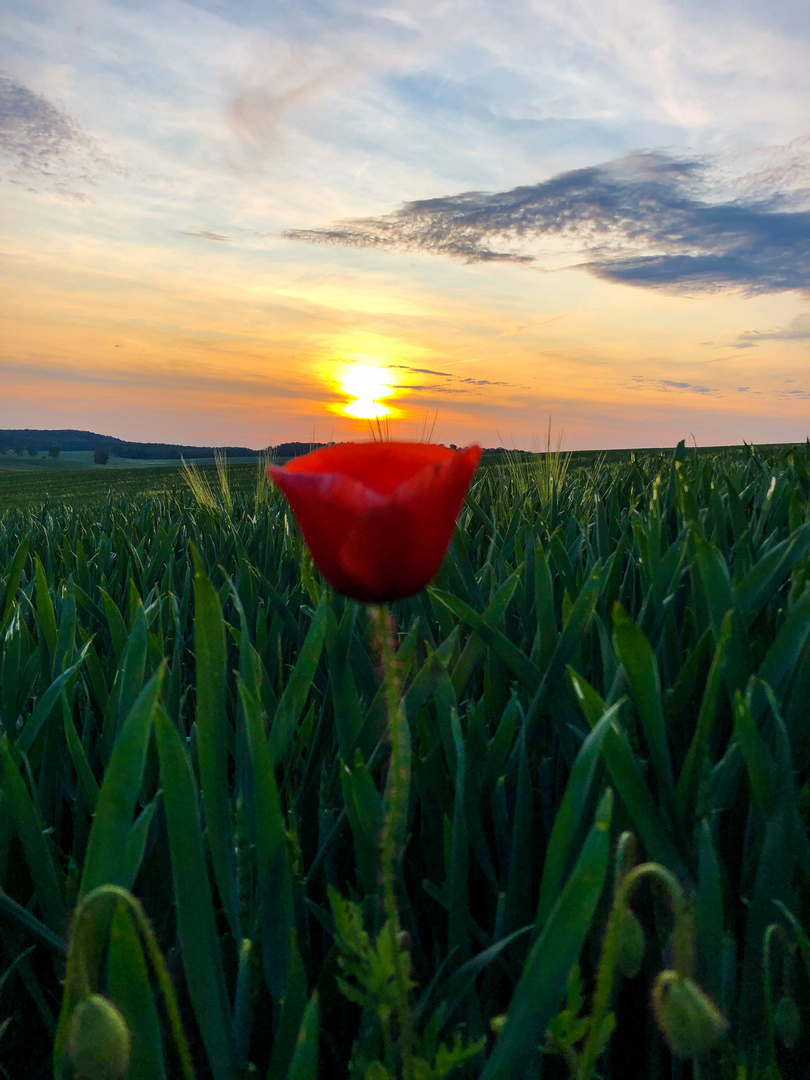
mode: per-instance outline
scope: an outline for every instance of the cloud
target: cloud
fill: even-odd
[[[12,179],[22,178],[29,182],[43,181],[46,187],[74,198],[84,196],[75,190],[76,185],[95,185],[101,172],[115,169],[96,144],[73,117],[43,96],[0,73],[0,154],[6,161]]]
[[[746,331],[740,334],[733,346],[738,349],[754,347],[764,341],[801,341],[810,340],[810,313],[803,313],[795,318],[788,327],[768,332]]]
[[[483,379],[464,378],[457,381],[462,383],[477,386],[514,386],[515,384],[503,381],[495,381]]]
[[[667,393],[675,391],[681,391],[695,393],[703,395],[714,395],[718,392],[712,388],[687,382],[667,379],[655,379],[642,376],[632,376],[631,384],[627,389],[639,389],[643,386],[652,388]]]
[[[707,291],[736,288],[755,294],[795,289],[810,292],[810,210],[803,205],[801,192],[793,197],[771,191],[760,197],[719,196],[713,188],[709,160],[677,158],[656,152],[639,152],[601,165],[563,172],[544,182],[493,194],[476,191],[406,203],[401,209],[380,218],[353,219],[323,228],[289,230],[284,234],[291,240],[387,250],[419,251],[474,262],[536,263],[538,255],[526,249],[541,239],[561,241],[571,255],[581,259],[573,264],[602,279],[645,287]]]
[[[208,230],[194,231],[182,230],[182,234],[187,236],[204,239],[212,241],[226,242],[230,242],[232,238],[230,236],[216,233]]]
[[[481,389],[487,387],[506,387],[515,388],[520,385],[510,382],[457,376],[452,373],[422,368],[401,364],[386,365],[395,370],[402,370],[410,373],[439,376],[446,381],[428,384],[423,383],[415,384],[392,384],[392,388],[410,392],[435,393],[446,395],[472,395],[480,393]]]
[[[446,377],[452,377],[451,373],[422,368],[413,367],[409,365],[395,364],[387,365],[387,366],[397,370],[405,370],[413,373],[424,374]]]

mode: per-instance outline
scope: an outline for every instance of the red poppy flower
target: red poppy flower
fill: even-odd
[[[460,451],[423,443],[374,442],[337,444],[294,459],[282,467],[271,467],[267,470],[288,499],[316,565],[334,587],[350,597],[365,602],[384,602],[410,596],[426,585],[437,572],[448,547],[456,519],[481,453],[477,446]]]

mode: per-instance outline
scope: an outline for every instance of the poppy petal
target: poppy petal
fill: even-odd
[[[457,451],[429,444],[389,443],[339,444],[290,461],[285,467],[267,470],[289,501],[316,565],[334,588],[357,600],[378,602],[410,596],[429,582],[437,571],[451,539],[456,517],[480,456],[480,447]]]
[[[286,468],[271,467],[268,471],[274,481],[282,490],[289,502],[314,561],[328,581],[340,591],[352,596],[353,579],[338,561],[338,553],[347,536],[356,528],[363,515],[382,500],[379,495],[356,480],[339,474],[323,474],[291,471]]]
[[[345,539],[338,553],[338,560],[345,573],[355,581],[354,598],[373,601],[392,600],[411,595],[423,588],[436,574],[445,555],[464,496],[478,462],[481,449],[474,447],[462,452],[450,452],[450,457],[421,469],[386,498],[366,511]]]
[[[426,443],[370,442],[366,443],[345,443],[326,447],[290,461],[284,468],[286,472],[305,473],[338,473],[356,480],[380,494],[389,494],[427,466],[448,461],[456,457],[458,453],[445,447]]]

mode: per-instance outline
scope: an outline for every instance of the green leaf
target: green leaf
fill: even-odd
[[[648,641],[642,630],[631,622],[623,608],[617,604],[613,610],[613,639],[616,652],[627,674],[630,691],[637,708],[641,725],[655,772],[660,796],[673,821],[677,820],[675,809],[675,788],[662,701],[658,665]]]
[[[116,905],[110,933],[107,958],[108,995],[123,1015],[131,1034],[131,1052],[128,1076],[162,1080],[166,1077],[158,1013],[139,937],[125,906],[119,901]]]
[[[572,873],[529,955],[512,999],[505,1024],[482,1075],[483,1080],[507,1080],[526,1075],[537,1052],[542,1045],[547,1027],[565,994],[570,971],[579,956],[593,921],[604,884],[608,862],[612,808],[612,793],[608,790],[602,800],[595,821]]]
[[[40,626],[52,663],[55,654],[57,635],[56,619],[47,580],[39,556],[35,556],[35,571],[37,612]]]
[[[23,753],[29,753],[37,737],[67,685],[74,676],[81,666],[85,658],[87,646],[82,652],[74,664],[59,675],[42,695],[38,701],[15,744],[16,748]]]
[[[30,535],[26,534],[17,549],[11,563],[5,588],[0,594],[0,633],[4,630],[7,622],[10,618],[15,601],[23,570],[30,546]]]
[[[88,762],[83,748],[76,732],[71,713],[66,696],[63,691],[62,700],[62,706],[63,722],[67,745],[79,781],[83,789],[88,808],[92,815],[95,811],[99,794],[99,787]]]
[[[601,564],[597,561],[588,578],[582,585],[563,629],[557,640],[556,646],[539,688],[526,713],[526,736],[530,743],[535,739],[543,707],[564,676],[566,668],[579,647],[591,623],[604,581]]]
[[[484,639],[478,634],[473,634],[467,641],[461,654],[453,667],[452,676],[453,687],[457,695],[463,691],[485,652],[486,646]],[[499,587],[484,611],[482,621],[495,629],[499,626],[514,595],[518,582],[518,576],[514,573]]]
[[[236,940],[241,941],[241,934],[233,841],[231,835],[228,781],[226,678],[226,637],[220,601],[217,593],[204,571],[196,549],[192,546],[192,556],[195,568],[194,583],[195,612],[194,625],[197,743],[199,758],[200,784],[205,815],[207,840],[211,853],[217,887]]]
[[[290,943],[295,921],[285,825],[276,784],[272,758],[265,735],[264,716],[261,707],[244,683],[240,681],[239,689],[244,710],[252,772],[253,792],[252,804],[255,814],[254,833],[257,856],[263,967],[268,986],[275,1001],[280,1003],[285,993],[287,975],[290,964]]]
[[[571,770],[562,801],[557,812],[546,852],[535,924],[539,927],[544,926],[562,888],[568,866],[573,860],[576,841],[581,831],[584,814],[598,770],[597,766],[601,755],[603,743],[618,715],[622,702],[617,702],[605,712],[584,741]]]
[[[317,990],[312,995],[305,1011],[299,1032],[295,1051],[286,1080],[318,1080],[319,1001]]]
[[[115,744],[99,794],[93,825],[88,842],[79,894],[80,898],[104,883],[130,887],[126,858],[126,847],[143,778],[150,734],[166,667],[162,665],[142,691],[125,720]]]
[[[429,591],[432,598],[440,602],[474,631],[486,645],[493,649],[502,661],[530,691],[535,691],[540,686],[541,674],[538,668],[527,658],[523,652],[463,601],[451,594],[431,587]]]
[[[289,746],[304,709],[323,650],[327,624],[327,605],[323,600],[316,610],[295,664],[289,675],[271,723],[269,742],[270,754],[274,762],[281,762]]]
[[[694,734],[679,778],[676,794],[677,806],[682,819],[687,828],[696,811],[700,783],[708,757],[709,736],[716,717],[717,703],[722,674],[723,659],[732,630],[732,612],[727,612],[722,624],[714,655],[705,686]]]
[[[7,736],[3,735],[0,739],[0,790],[3,795],[3,806],[8,808],[14,821],[28,868],[34,883],[37,903],[43,922],[60,937],[67,929],[67,912],[52,857],[44,836],[41,821],[12,754]]]
[[[465,794],[466,772],[466,751],[457,714],[454,709],[451,715],[451,726],[456,762],[450,862],[446,891],[448,902],[448,948],[456,952],[462,961],[469,956],[469,940],[467,932],[467,916],[470,904],[469,887],[469,841],[466,820]]]
[[[189,995],[214,1080],[235,1080],[236,1066],[222,955],[206,867],[198,814],[198,800],[190,764],[175,727],[163,710],[157,709],[155,717],[155,728],[160,760],[160,771],[167,825],[180,949]]]
[[[636,758],[615,718],[609,726],[602,745],[602,755],[617,793],[630,816],[633,826],[653,860],[660,862],[680,876],[688,877],[681,857],[659,812],[657,804],[646,783]],[[603,716],[607,708],[599,696],[581,676],[569,668],[569,678],[573,690],[588,723],[593,729]]]
[[[358,749],[351,769],[346,763],[341,764],[340,774],[344,803],[352,832],[357,873],[361,887],[366,895],[375,895],[378,889],[379,877],[379,840],[384,820],[383,804],[372,777]]]
[[[747,632],[739,614],[735,609],[730,579],[725,561],[719,551],[696,534],[694,538],[697,556],[697,564],[716,644],[720,640],[724,619],[728,611],[733,610],[733,629],[724,653],[724,675],[731,694],[745,686],[751,673],[751,660]]]

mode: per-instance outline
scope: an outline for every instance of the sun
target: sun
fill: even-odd
[[[388,398],[395,392],[391,382],[391,373],[382,367],[364,363],[349,363],[344,366],[339,376],[340,391],[349,399],[339,407],[343,415],[359,419],[377,419],[391,415],[392,409],[380,400]]]

